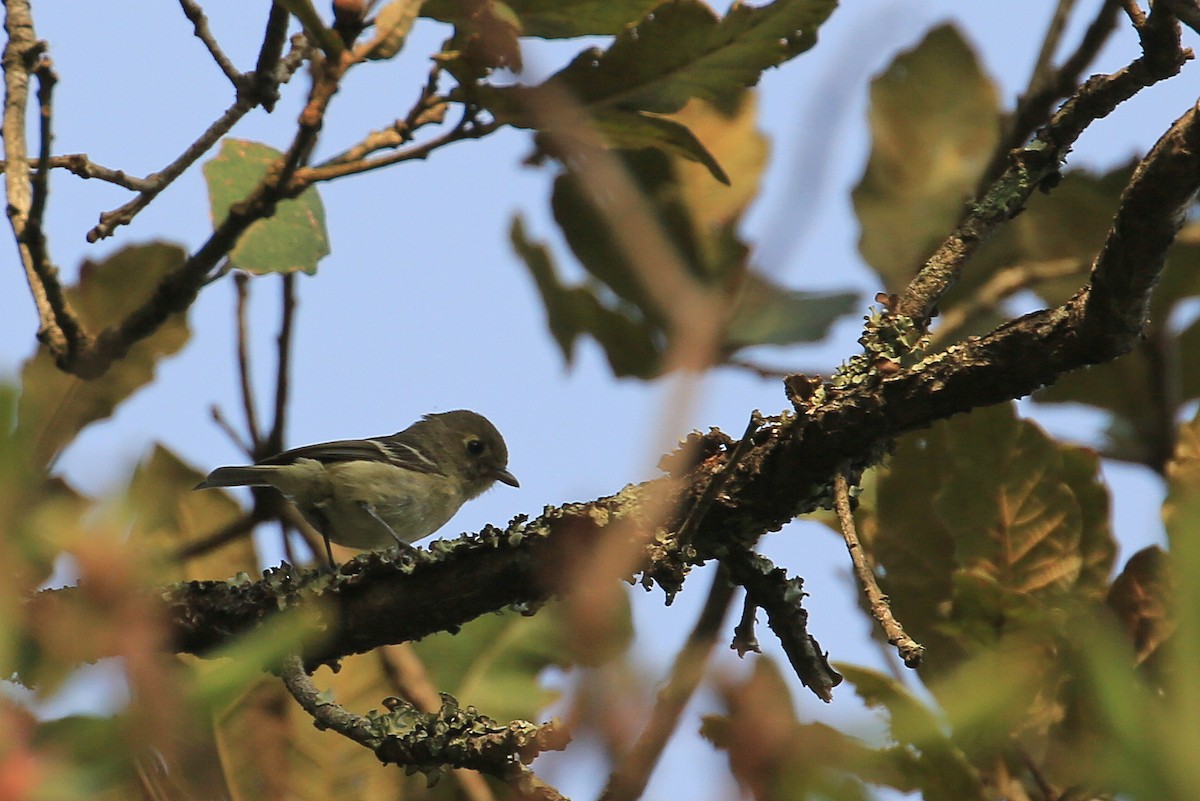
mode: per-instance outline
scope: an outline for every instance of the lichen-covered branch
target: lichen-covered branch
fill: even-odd
[[[1090,123],[1108,115],[1119,105],[1150,85],[1176,74],[1191,54],[1180,47],[1178,23],[1166,14],[1152,13],[1143,36],[1146,48],[1142,56],[1114,74],[1091,77],[1083,84],[1038,133],[1033,144],[1010,153],[1008,167],[976,201],[953,233],[940,245],[905,291],[894,311],[924,327],[941,298],[957,281],[968,260],[1000,225],[1020,212],[1033,192],[1054,182],[1061,164],[1077,139]]]

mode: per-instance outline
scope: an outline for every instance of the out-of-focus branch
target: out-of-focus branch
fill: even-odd
[[[628,749],[609,777],[599,801],[634,801],[642,796],[650,777],[679,721],[685,708],[702,679],[714,645],[733,598],[733,586],[722,566],[715,573],[712,586],[700,615],[682,648],[676,656],[667,683],[659,692],[650,717],[637,740]]]

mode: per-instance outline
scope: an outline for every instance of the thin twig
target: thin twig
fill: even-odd
[[[268,113],[272,112],[280,96],[279,86],[285,76],[278,75],[277,71],[287,37],[287,31],[290,15],[282,4],[272,3],[262,43],[256,62],[252,86],[255,97]]]
[[[481,138],[497,130],[501,124],[493,120],[484,123],[460,124],[450,131],[421,144],[378,158],[343,162],[308,168],[299,171],[296,177],[306,184],[328,181],[345,176],[364,173],[407,161],[424,159],[437,149],[454,142]]]
[[[734,637],[730,647],[737,651],[739,657],[743,657],[749,652],[760,653],[761,649],[755,633],[756,619],[758,608],[748,593],[744,599],[742,615],[734,630]]]
[[[239,121],[256,106],[256,102],[250,97],[240,97],[175,159],[161,170],[146,177],[147,187],[132,200],[115,209],[100,214],[100,222],[87,233],[87,241],[93,243],[112,235],[116,228],[127,224],[159,194],[223,137]]]
[[[252,381],[252,370],[250,365],[248,307],[250,277],[240,272],[235,274],[234,281],[236,292],[236,314],[237,358],[239,381],[252,457],[256,459],[272,454],[263,452],[263,442],[258,424],[257,404]]]
[[[67,155],[52,156],[47,160],[39,159],[29,161],[29,166],[40,170],[45,165],[52,169],[65,169],[81,178],[88,179],[95,178],[134,191],[142,191],[151,185],[144,179],[131,176],[120,170],[114,170],[91,162],[86,154],[65,154]],[[7,172],[10,166],[8,161],[0,161],[0,172]]]
[[[14,167],[8,171],[6,183],[7,213],[39,320],[38,336],[60,363],[75,350],[86,346],[88,337],[59,280],[57,269],[50,260],[42,227],[30,218],[34,192],[29,167],[25,126],[28,102],[29,74],[40,67],[46,44],[37,40],[28,0],[5,2],[5,30],[8,37],[3,52],[5,89],[3,119],[0,136],[3,140],[6,162]]]
[[[58,79],[52,68],[49,59],[43,56],[34,69],[34,74],[38,81],[37,95],[39,107],[39,158],[32,182],[32,197],[28,220],[28,225],[39,231],[44,231],[43,220],[49,193],[49,177],[50,169],[42,166],[49,161],[53,136],[53,91]],[[44,235],[41,239],[44,244]]]
[[[869,603],[871,614],[881,627],[889,643],[895,646],[905,665],[910,668],[920,667],[925,648],[908,636],[891,611],[888,598],[879,587],[872,568],[858,538],[851,509],[848,484],[844,471],[838,471],[834,478],[834,502],[842,534],[850,554],[855,574]]]
[[[265,448],[270,454],[282,451],[285,438],[286,419],[290,382],[290,360],[291,344],[294,328],[296,303],[295,292],[295,273],[287,273],[282,277],[281,322],[277,342],[277,373],[275,394],[273,423],[265,444]]]
[[[218,66],[230,81],[236,90],[240,89],[244,81],[242,74],[233,64],[220,47],[215,38],[208,24],[208,20],[200,6],[192,0],[178,0],[185,15],[193,25],[195,36],[201,40]]]
[[[947,343],[971,318],[995,309],[1001,302],[1017,293],[1045,281],[1081,274],[1084,266],[1080,259],[1067,258],[1041,262],[1021,263],[996,271],[984,284],[961,303],[950,308],[939,316],[937,327],[931,334],[928,348],[932,349]]]
[[[650,777],[679,721],[686,706],[694,694],[702,678],[722,624],[732,602],[734,588],[729,579],[727,568],[720,564],[715,572],[713,582],[701,613],[683,646],[676,656],[667,683],[659,692],[650,717],[640,735],[615,766],[600,797],[600,801],[634,801],[642,796]]]
[[[215,424],[222,430],[238,449],[242,451],[249,457],[253,458],[254,449],[253,444],[243,441],[237,431],[227,419],[215,404],[210,409],[210,415]]]
[[[380,745],[380,739],[373,731],[367,718],[353,713],[341,706],[323,699],[322,694],[306,671],[300,658],[294,655],[285,658],[280,676],[292,696],[313,719],[320,728],[330,729],[373,751]]]
[[[676,540],[679,548],[686,548],[690,543],[700,522],[734,472],[738,464],[753,446],[753,434],[763,425],[763,416],[757,411],[753,411],[742,437],[737,443],[727,459],[712,476],[701,495],[689,510],[687,515],[679,528]]]

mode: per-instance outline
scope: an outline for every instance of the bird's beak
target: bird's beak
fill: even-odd
[[[507,485],[514,487],[520,487],[519,483],[516,477],[506,469],[497,471],[494,475],[495,479]]]

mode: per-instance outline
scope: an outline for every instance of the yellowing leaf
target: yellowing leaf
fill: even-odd
[[[24,366],[21,377],[22,392],[18,411],[19,436],[31,445],[33,465],[44,467],[88,424],[109,417],[120,403],[154,378],[158,361],[180,350],[190,336],[185,314],[174,314],[152,335],[134,344],[128,354],[98,379],[86,381],[58,370],[44,345]],[[121,320],[147,300],[160,281],[183,264],[186,255],[180,247],[160,243],[124,248],[103,262],[84,261],[77,285],[67,289],[67,295],[89,331],[98,331]]]

